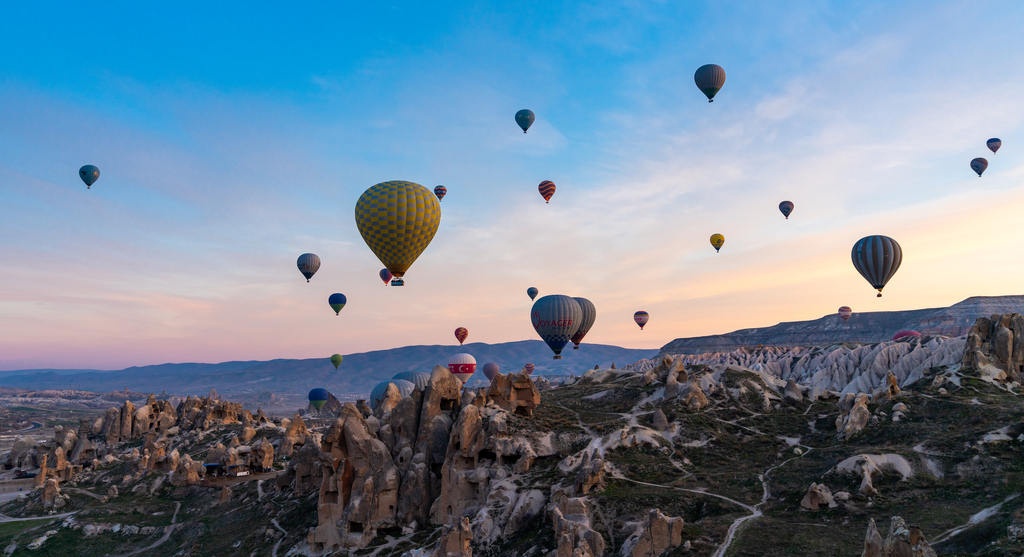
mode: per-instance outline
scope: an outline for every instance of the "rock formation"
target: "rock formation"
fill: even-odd
[[[283,437],[278,445],[277,456],[280,458],[290,457],[295,448],[304,445],[310,436],[309,431],[306,425],[299,415],[295,414],[294,418],[290,421]]]
[[[874,455],[862,454],[847,458],[835,466],[834,471],[840,473],[850,473],[862,477],[862,482],[858,492],[868,496],[877,494],[877,491],[873,485],[872,480],[873,476],[885,470],[891,470],[900,474],[905,481],[913,475],[913,470],[909,463],[904,457],[894,454],[878,454]]]
[[[999,381],[1006,381],[1020,383],[1024,382],[1024,316],[1018,313],[1008,313],[1000,315],[993,315],[989,318],[978,318],[968,335],[961,362],[961,369],[978,370],[986,377]]]
[[[936,554],[925,539],[920,529],[915,526],[908,527],[902,517],[894,516],[891,520],[889,532],[886,538],[882,539],[877,529],[874,519],[870,520],[865,539],[864,550],[861,557],[936,557]]]
[[[677,547],[683,544],[682,533],[684,522],[682,518],[665,516],[659,509],[651,509],[644,522],[639,525],[637,531],[623,545],[623,555],[631,557],[658,557],[672,548]]]
[[[801,502],[801,507],[810,510],[818,510],[822,508],[833,508],[837,506],[830,489],[825,484],[820,484],[812,483],[807,493]]]

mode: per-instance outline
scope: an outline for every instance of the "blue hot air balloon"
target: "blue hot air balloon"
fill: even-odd
[[[539,290],[535,287],[529,287],[527,291],[527,293],[531,300],[534,300],[539,292]]]
[[[347,299],[345,295],[340,293],[335,293],[329,296],[329,303],[330,307],[336,311],[336,315],[340,314],[340,312],[345,306],[347,302]]]
[[[560,353],[564,347],[572,338],[579,328],[583,317],[583,311],[579,304],[574,298],[563,295],[549,295],[541,298],[535,302],[531,310],[531,321],[536,331],[555,354],[554,359],[561,359]]]
[[[516,113],[515,118],[518,125],[523,129],[524,133],[527,133],[528,128],[532,125],[535,119],[535,115],[530,109],[522,109]]]
[[[780,203],[779,208],[782,213],[788,221],[788,218],[795,206],[792,201],[784,201]]]
[[[326,403],[329,399],[329,394],[327,390],[323,388],[314,388],[309,392],[308,397],[310,403],[319,411]]]
[[[392,379],[398,380],[399,379],[408,381],[412,383],[422,391],[425,391],[430,379],[430,373],[419,371],[406,371],[394,375]]]
[[[96,166],[92,165],[84,165],[79,171],[80,178],[87,185],[87,189],[91,189],[91,185],[99,178],[100,172]]]
[[[370,406],[375,409],[384,395],[389,384],[394,384],[403,398],[411,395],[416,387],[412,382],[400,379],[394,379],[380,383],[371,391],[370,398]]]

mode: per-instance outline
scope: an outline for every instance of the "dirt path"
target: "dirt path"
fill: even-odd
[[[150,546],[137,550],[122,557],[130,557],[155,548],[165,543],[173,532],[176,521],[176,517],[182,503],[177,502],[175,511],[172,517],[171,525],[165,527],[165,531],[164,535]]]
[[[0,514],[0,523],[9,522],[14,522],[38,520],[55,519],[71,516],[77,513],[76,511],[66,513],[35,517],[15,518]]]
[[[285,535],[279,540],[275,544],[272,549],[272,557],[277,557],[277,553],[280,545],[287,535],[287,531],[282,528],[275,518],[271,520],[272,524],[280,531]]]
[[[942,533],[930,543],[936,544],[954,537],[968,528],[984,521],[997,513],[1004,504],[1020,496],[1020,492],[1011,495],[999,503],[990,507],[984,509],[976,513],[970,517],[968,522]]]

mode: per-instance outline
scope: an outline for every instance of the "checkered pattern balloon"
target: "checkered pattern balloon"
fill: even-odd
[[[356,224],[365,242],[390,272],[396,277],[402,277],[431,241],[437,231],[441,214],[439,201],[433,193],[422,185],[405,181],[389,181],[375,185],[364,192],[358,200],[355,210]]]

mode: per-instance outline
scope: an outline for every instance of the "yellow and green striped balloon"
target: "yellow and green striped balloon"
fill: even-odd
[[[402,277],[413,263],[430,243],[438,228],[441,214],[438,198],[424,186],[409,181],[389,181],[374,185],[362,194],[355,207],[356,224],[365,242],[384,265],[396,277]]]

